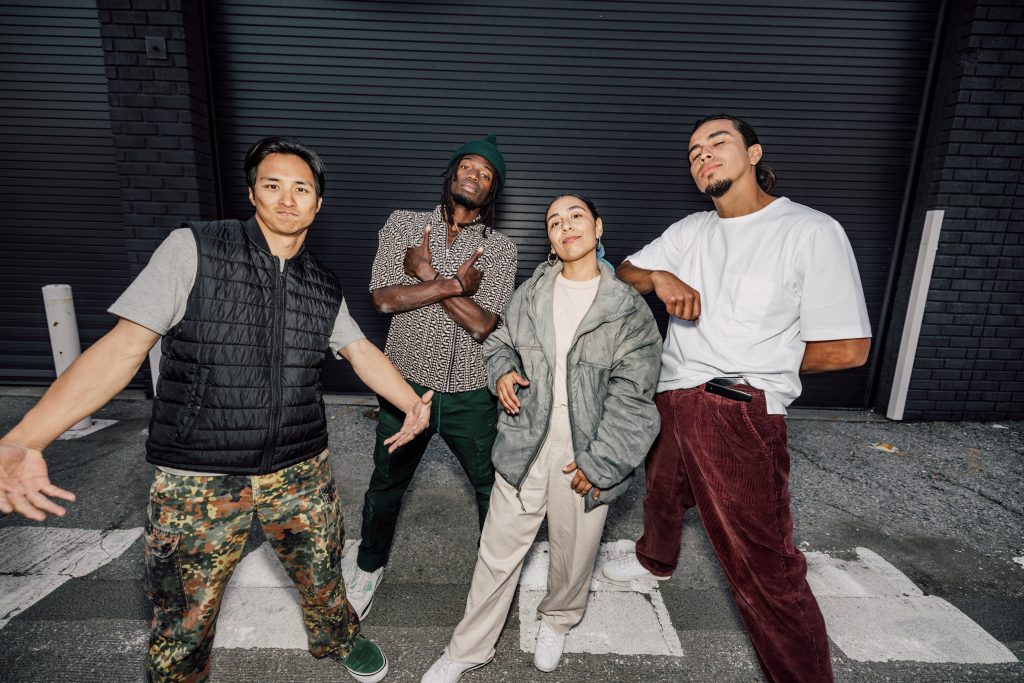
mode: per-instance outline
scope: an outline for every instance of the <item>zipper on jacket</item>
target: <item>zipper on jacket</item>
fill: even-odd
[[[625,311],[621,311],[609,317],[595,322],[583,330],[577,329],[566,355],[566,395],[570,433],[570,437],[574,450],[575,446],[572,430],[573,421],[571,399],[568,392],[569,365],[568,360],[569,355],[576,346],[582,336],[603,325],[628,315],[634,311],[635,307]],[[554,367],[548,367],[551,373],[552,385],[551,396],[549,402],[549,419],[539,446],[535,452],[523,475],[516,484],[517,497],[524,512],[525,512],[521,497],[521,487],[545,442],[550,430],[550,422],[553,415],[554,387],[553,388]],[[532,313],[532,300],[526,307],[526,311],[531,320],[531,324],[536,330],[536,320]]]
[[[550,431],[550,424],[553,413],[554,392],[552,387],[550,394],[548,409],[549,418],[545,428],[544,434],[527,467],[515,486],[521,506],[525,512],[521,497],[521,488],[540,452],[545,442]],[[533,314],[533,290],[531,287],[530,294],[530,299],[525,305],[526,313],[530,320],[531,326],[536,332],[537,326],[536,320]],[[549,368],[551,381],[548,383],[553,385],[554,373],[554,368],[549,365]]]
[[[278,257],[274,256],[274,269],[275,275],[273,301],[273,310],[270,378],[271,400],[271,408],[270,425],[261,463],[260,474],[270,473],[279,433],[282,405],[281,371],[283,350],[284,322],[285,315],[284,306],[284,271],[287,267],[287,260],[281,269],[277,262]]]
[[[550,424],[553,414],[553,407],[554,393],[552,390],[549,402],[549,419],[546,425],[544,434],[527,467],[515,486],[517,494],[516,494],[524,513],[526,511],[521,498],[521,492],[522,484],[528,476],[530,471],[546,441],[548,435],[550,431]]]

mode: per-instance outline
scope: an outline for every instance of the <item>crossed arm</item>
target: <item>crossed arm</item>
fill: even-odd
[[[664,304],[669,314],[684,320],[698,320],[701,313],[700,293],[680,280],[673,274],[666,271],[642,269],[625,260],[616,270],[617,275],[644,295],[653,291]],[[871,338],[844,339],[807,342],[799,373],[809,374],[860,367],[866,363],[870,349]]]
[[[405,285],[392,285],[374,289],[371,294],[374,308],[380,313],[399,313],[417,309],[438,302],[454,322],[464,329],[478,342],[483,342],[497,326],[499,317],[476,303],[471,297],[479,288],[483,273],[473,265],[482,253],[482,248],[474,252],[460,267],[454,278],[438,278],[438,272],[433,268],[429,246],[430,226],[426,227],[420,244],[409,248],[406,252],[403,264],[406,273],[421,282]]]

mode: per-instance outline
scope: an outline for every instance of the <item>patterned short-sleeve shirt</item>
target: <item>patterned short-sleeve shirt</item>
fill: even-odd
[[[483,222],[475,222],[461,229],[449,249],[447,242],[447,229],[439,205],[431,212],[395,211],[379,232],[379,247],[372,268],[370,291],[387,286],[416,284],[420,281],[404,273],[403,261],[407,249],[420,243],[425,225],[431,225],[430,246],[433,266],[441,277],[452,277],[464,261],[481,245],[484,251],[475,264],[484,273],[479,289],[471,298],[481,307],[497,315],[502,315],[514,289],[518,250],[509,238],[495,231],[486,231]],[[450,393],[474,390],[486,386],[486,372],[482,355],[482,345],[446,314],[440,303],[393,315],[384,352],[405,378],[436,391]]]

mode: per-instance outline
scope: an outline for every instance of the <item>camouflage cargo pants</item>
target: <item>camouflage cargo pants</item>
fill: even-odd
[[[158,471],[150,493],[149,516],[146,526],[146,592],[154,606],[148,668],[152,681],[203,681],[208,676],[215,626],[225,588],[240,558],[255,513],[258,517],[266,536],[298,589],[311,654],[320,658],[333,651],[346,655],[359,628],[358,619],[347,600],[341,570],[344,531],[337,490],[325,453],[272,474],[255,476],[232,475],[219,477],[179,476]]]

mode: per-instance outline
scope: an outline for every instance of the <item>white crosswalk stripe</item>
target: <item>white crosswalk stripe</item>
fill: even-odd
[[[214,642],[214,648],[258,648],[267,647],[306,650],[307,642],[297,590],[269,543],[265,542],[240,562],[225,591]]]
[[[603,576],[601,568],[606,561],[634,551],[633,541],[621,540],[602,544],[592,575],[588,607],[583,619],[568,635],[565,642],[565,652],[636,655],[643,654],[683,656],[683,650],[656,581],[633,581],[627,584],[610,581]],[[525,652],[533,652],[540,621],[537,608],[545,594],[549,560],[548,542],[535,543],[527,557],[521,577],[519,599],[520,647]]]
[[[991,664],[1018,661],[1011,651],[947,601],[935,596],[927,596],[906,576],[875,553],[865,548],[856,548],[857,560],[846,561],[833,558],[823,553],[807,553],[809,582],[825,618],[829,637],[852,659],[860,661],[913,661],[917,662]]]
[[[0,554],[0,630],[15,616],[48,595],[68,580],[87,575],[121,555],[143,532],[142,528],[103,531],[86,529],[39,527],[8,527],[0,529],[0,546],[4,552]]]
[[[901,571],[868,549],[857,548],[857,560],[841,560],[819,552],[808,552],[808,580],[822,609],[831,639],[851,660],[880,662],[903,661],[962,663],[1002,663],[1019,661],[1010,651],[960,611],[942,599],[926,595]],[[634,541],[623,540],[602,544],[593,574],[590,600],[584,620],[566,638],[565,652],[634,655],[644,654],[685,656],[657,582],[634,581],[629,585],[604,580],[600,570],[604,562],[634,550]],[[306,640],[297,593],[268,543],[242,560],[225,594],[215,647],[250,648],[266,647],[306,649]],[[539,542],[530,551],[521,577],[519,600],[520,646],[525,653],[533,650],[539,622],[536,609],[546,590],[548,542]],[[349,540],[343,561],[348,576],[354,568],[355,553],[351,551],[359,540]]]
[[[901,661],[990,664],[1018,662],[1011,651],[947,601],[923,593],[909,578],[873,551],[857,547],[855,560],[838,559],[821,552],[808,552],[808,581],[824,614],[830,638],[852,660],[874,662]],[[0,605],[0,627],[71,579],[85,576],[122,554],[143,533],[141,528],[108,531],[38,527],[9,527],[0,530]],[[607,581],[599,571],[604,562],[634,550],[633,541],[623,540],[602,544],[593,574],[587,615],[566,639],[566,653],[685,656],[657,582],[632,581],[630,585]],[[297,592],[267,542],[242,560],[225,593],[214,646],[220,648],[278,648],[304,650],[307,646]],[[532,652],[539,622],[536,610],[545,592],[548,564],[548,542],[539,542],[530,550],[520,581],[519,612],[521,650]],[[347,541],[343,562],[346,576],[354,571],[356,539]]]

